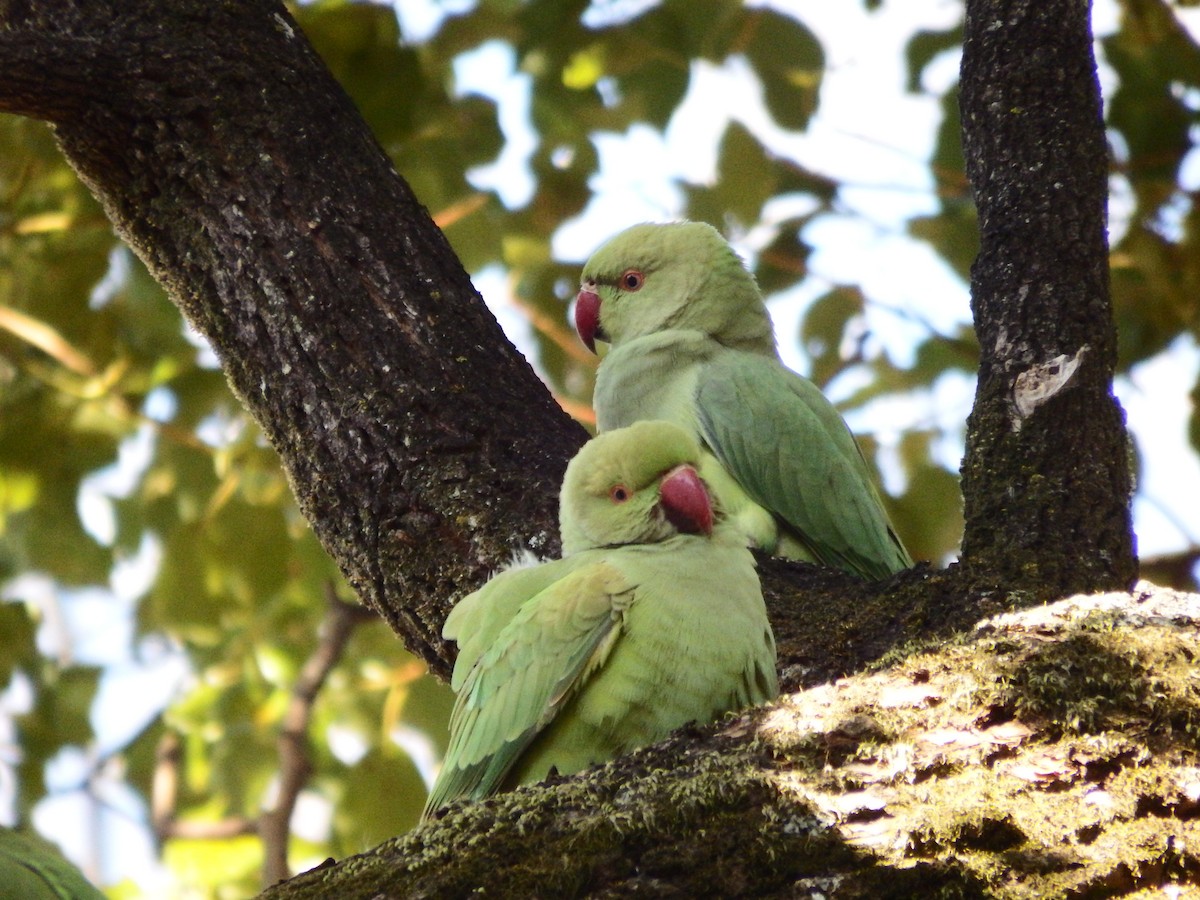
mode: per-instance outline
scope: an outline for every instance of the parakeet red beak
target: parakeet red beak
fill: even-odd
[[[593,291],[582,289],[578,294],[575,307],[575,321],[577,332],[587,347],[594,353],[595,349],[595,343],[600,327],[600,316],[601,300],[598,294]]]
[[[711,501],[706,486],[692,466],[684,464],[673,469],[664,476],[660,485],[660,504],[668,520],[682,532],[691,534],[700,532],[710,536],[713,526],[713,514]]]

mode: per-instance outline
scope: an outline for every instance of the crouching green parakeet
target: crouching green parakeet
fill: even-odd
[[[698,439],[707,453],[701,470],[723,507],[752,544],[772,554],[823,563],[869,579],[880,579],[912,565],[912,560],[890,524],[861,451],[839,413],[812,382],[786,368],[778,358],[771,320],[752,275],[718,232],[704,223],[682,223],[630,227],[600,247],[586,263],[575,311],[577,331],[591,350],[598,339],[612,345],[598,370],[594,399],[599,431],[604,432],[648,418],[673,421]]]
[[[504,571],[453,607],[442,632],[460,645],[451,683],[457,695],[450,723],[450,744],[424,814],[458,798],[479,798],[557,773],[569,774],[659,739],[688,722],[709,722],[725,712],[769,700],[777,694],[775,647],[752,557],[741,534],[726,521],[697,472],[700,448],[686,432],[666,422],[641,422],[591,440],[568,465],[559,501],[564,558],[531,567]]]

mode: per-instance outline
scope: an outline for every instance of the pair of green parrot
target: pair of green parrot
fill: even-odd
[[[711,722],[725,712],[770,700],[777,694],[775,648],[749,546],[772,554],[822,563],[874,580],[911,566],[911,559],[890,524],[861,452],[841,417],[815,385],[784,367],[778,358],[770,317],[753,277],[719,233],[705,223],[684,223],[634,226],[605,243],[585,264],[574,316],[581,339],[593,350],[598,339],[612,346],[599,368],[594,398],[599,434],[569,463],[559,502],[563,558],[501,573],[452,609],[442,633],[460,644],[451,684],[457,694],[446,757],[424,815],[457,798],[476,799],[557,773],[568,774],[661,738],[689,721]]]

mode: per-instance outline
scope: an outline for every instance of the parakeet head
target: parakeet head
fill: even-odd
[[[560,525],[564,555],[598,547],[656,543],[682,533],[711,533],[714,521],[713,499],[697,472],[702,454],[695,440],[677,426],[663,421],[641,421],[631,426],[606,432],[589,441],[569,463],[560,496]]]
[[[738,256],[715,228],[703,223],[686,222],[667,224],[642,224],[623,231],[601,246],[585,264],[575,310],[576,327],[584,343],[593,350],[596,339],[618,345],[635,338],[674,328],[703,332],[727,347],[774,354],[775,345],[772,324],[755,281]]]

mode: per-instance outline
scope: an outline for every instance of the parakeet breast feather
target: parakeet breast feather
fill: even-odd
[[[672,330],[639,338],[612,349],[599,367],[593,401],[599,430],[603,432],[625,427],[641,420],[659,419],[675,423],[694,436],[698,431],[693,399],[700,369],[712,354],[721,348],[700,332]]]
[[[655,741],[690,721],[709,721],[720,712],[771,699],[776,695],[775,650],[758,583],[749,554],[735,533],[727,533],[716,548],[712,542],[690,536],[660,545],[623,548],[611,558],[631,583],[636,583],[637,600],[628,607],[621,638],[603,668],[596,672],[586,691],[579,692],[529,748],[512,772],[513,783],[544,778],[552,766],[561,773],[574,772],[596,761]]]

